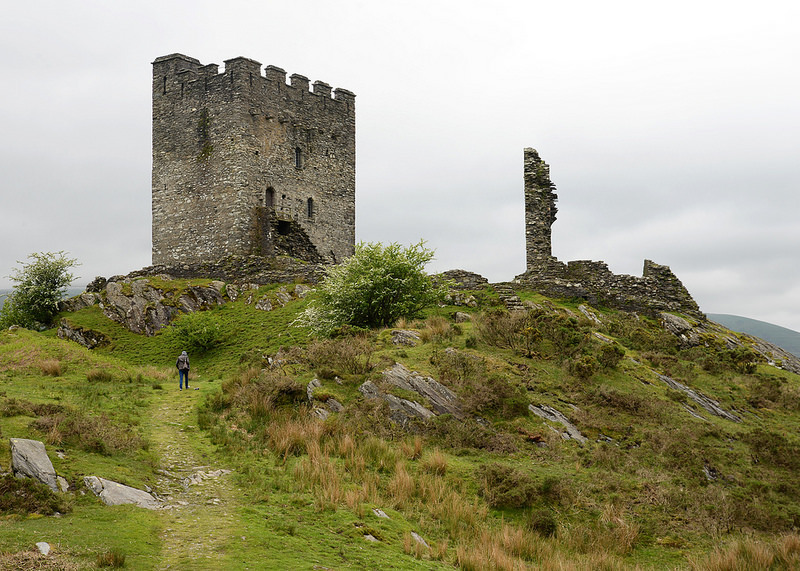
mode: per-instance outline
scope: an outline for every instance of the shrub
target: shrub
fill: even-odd
[[[333,379],[337,373],[365,374],[372,370],[371,357],[374,350],[374,344],[367,338],[359,336],[332,340],[321,340],[310,343],[306,350],[306,358],[313,367],[318,370],[318,375],[324,379]]]
[[[491,463],[479,467],[477,474],[478,478],[481,483],[481,493],[489,505],[496,508],[517,508],[528,507],[533,503],[536,493],[536,488],[533,477],[510,466],[498,463]]]
[[[599,369],[599,363],[592,355],[584,355],[569,361],[569,372],[582,380],[587,380],[593,376]]]
[[[76,411],[70,411],[39,417],[31,423],[31,427],[45,433],[48,443],[58,445],[68,445],[88,451],[106,455],[110,455],[118,452],[129,451],[147,448],[147,443],[132,430],[115,422],[104,415],[96,416],[86,416]]]
[[[69,511],[69,507],[49,488],[45,485],[28,478],[17,478],[10,474],[2,474],[0,478],[0,514],[20,514],[24,515],[34,513],[45,515],[50,515],[57,512],[62,513]]]
[[[194,351],[202,353],[210,350],[221,344],[224,339],[221,327],[212,311],[203,311],[186,314],[182,316],[171,326],[169,333],[176,341],[183,350]]]
[[[50,324],[53,318],[58,312],[58,302],[65,296],[67,288],[76,277],[68,271],[77,264],[77,260],[66,257],[65,252],[32,253],[27,257],[33,261],[28,263],[17,262],[23,266],[9,277],[17,284],[0,309],[0,328],[16,325],[32,329],[41,328]]]
[[[626,352],[616,343],[611,343],[609,344],[605,344],[601,347],[597,359],[601,367],[608,369],[615,369],[624,357]]]
[[[425,265],[433,259],[433,252],[424,247],[424,242],[404,248],[395,243],[385,246],[375,243],[362,243],[356,246],[354,255],[338,265],[328,267],[324,281],[318,289],[318,296],[296,322],[297,325],[310,327],[317,334],[330,335],[338,328],[346,325],[364,328],[388,326],[396,322],[400,317],[412,318],[418,315],[422,309],[435,304],[444,298],[446,286],[436,286],[424,270]]]
[[[527,526],[530,530],[535,532],[543,537],[551,537],[555,535],[558,528],[558,524],[552,511],[548,509],[535,509],[529,515],[527,521]]]

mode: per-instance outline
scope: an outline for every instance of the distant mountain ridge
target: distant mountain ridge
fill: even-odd
[[[758,320],[735,315],[723,314],[712,314],[710,312],[707,316],[710,320],[714,321],[734,331],[751,335],[757,337],[774,344],[799,357],[800,357],[800,332]]]

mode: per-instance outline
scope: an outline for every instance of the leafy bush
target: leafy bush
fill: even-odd
[[[624,357],[626,352],[616,343],[612,343],[610,344],[604,344],[600,350],[597,358],[601,366],[606,369],[615,369]]]
[[[402,317],[413,318],[425,308],[435,304],[444,298],[446,286],[437,286],[424,271],[425,265],[433,259],[433,251],[424,247],[424,242],[404,248],[395,243],[384,246],[379,243],[362,243],[356,246],[354,255],[338,265],[329,267],[326,271],[326,276],[318,291],[318,296],[309,306],[297,321],[296,325],[309,326],[316,334],[329,335],[338,328],[346,325],[365,328],[389,326]]]
[[[210,311],[204,311],[186,314],[180,317],[170,328],[170,333],[184,351],[206,352],[220,345],[224,340],[222,329],[215,315]]]
[[[593,376],[599,369],[599,363],[592,355],[584,355],[569,361],[569,367],[570,373],[582,380],[587,380]]]
[[[65,296],[67,288],[76,277],[68,270],[76,265],[78,261],[66,257],[65,252],[32,253],[27,257],[33,261],[28,263],[18,262],[23,268],[14,271],[10,278],[17,284],[0,309],[0,327],[4,328],[15,325],[31,329],[43,328],[49,325],[58,311],[58,302]]]

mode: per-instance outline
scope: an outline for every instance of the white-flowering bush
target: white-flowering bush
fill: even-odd
[[[426,248],[423,241],[405,248],[395,243],[384,246],[379,243],[360,243],[356,246],[354,255],[340,264],[327,269],[325,278],[318,290],[317,296],[295,324],[309,326],[316,334],[328,335],[340,327],[346,325],[364,328],[387,326],[392,324],[402,317],[415,318],[423,309],[441,301],[446,293],[445,287],[435,285],[424,269],[425,265],[433,259],[434,252]]]

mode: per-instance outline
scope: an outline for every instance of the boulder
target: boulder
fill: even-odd
[[[462,323],[466,322],[471,321],[472,318],[470,314],[463,312],[458,311],[453,314],[453,318],[456,323]]]
[[[315,377],[313,380],[308,383],[306,390],[308,399],[310,402],[313,401],[313,394],[316,389],[322,386],[321,382]]]
[[[12,473],[18,477],[30,477],[43,483],[49,487],[55,492],[59,491],[58,480],[53,465],[46,452],[45,445],[39,441],[26,439],[12,438],[10,440]]]
[[[144,491],[109,480],[93,476],[88,476],[84,478],[84,484],[107,505],[111,506],[116,505],[129,504],[133,504],[146,509],[156,510],[160,507],[159,502],[150,494]]]
[[[302,284],[296,284],[294,288],[294,294],[298,299],[302,299],[306,297],[312,290],[312,288],[306,285]]]
[[[264,311],[272,311],[273,307],[268,295],[264,295],[257,301],[254,307],[259,310]]]

